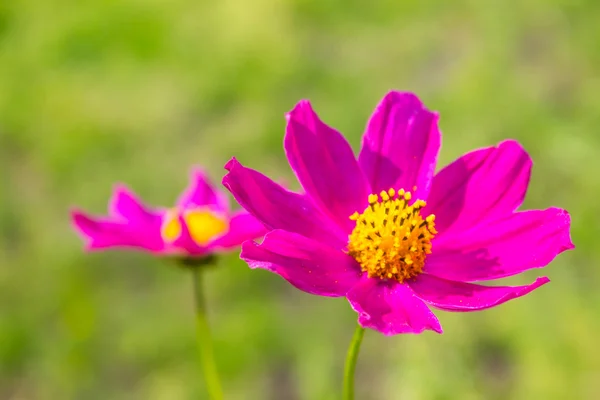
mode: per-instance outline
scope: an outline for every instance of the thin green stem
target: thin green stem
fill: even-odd
[[[194,286],[194,294],[196,310],[197,338],[201,362],[207,389],[210,399],[215,400],[223,400],[223,395],[215,361],[207,315],[203,292],[203,272],[204,268],[198,267],[191,268]]]
[[[348,349],[344,372],[343,395],[343,400],[354,400],[354,381],[355,369],[365,329],[357,324],[352,340]]]

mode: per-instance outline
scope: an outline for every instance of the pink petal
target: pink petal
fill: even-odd
[[[164,243],[160,236],[160,226],[152,227],[148,225],[148,229],[140,229],[139,225],[132,224],[125,221],[115,221],[91,217],[80,211],[71,211],[72,222],[77,231],[84,237],[87,243],[86,248],[89,250],[98,250],[116,247],[121,247],[136,248],[154,252],[162,252],[164,249]]]
[[[339,250],[297,234],[280,230],[274,230],[266,235],[264,241],[260,244],[250,241],[244,242],[240,258],[247,262],[250,268],[263,268],[280,275],[298,289],[312,294],[331,297],[342,296],[359,281],[361,274],[360,267],[351,257]]]
[[[449,311],[474,311],[481,310],[493,307],[515,298],[520,297],[549,282],[548,278],[544,277],[536,279],[536,281],[530,285],[522,286],[499,286],[491,287],[461,282],[447,280],[427,274],[421,274],[408,284],[420,298],[434,307]]]
[[[442,328],[437,318],[429,309],[413,292],[407,285],[389,281],[383,281],[379,279],[365,278],[348,293],[347,297],[353,309],[359,313],[358,323],[363,327],[374,329],[386,335],[394,335],[404,333],[420,333],[426,330],[432,330],[442,334]]]
[[[485,148],[468,153],[444,168],[434,177],[426,208],[423,212],[436,214],[436,227],[441,235],[451,230],[456,231],[465,230],[484,220],[496,219],[511,213],[521,205],[525,196],[531,172],[532,162],[529,156],[519,143],[511,140],[502,142],[496,147]]]
[[[281,229],[300,234],[325,243],[337,248],[342,248],[346,246],[348,237],[344,232],[327,217],[320,212],[306,195],[296,194],[285,189],[265,176],[254,170],[244,167],[234,158],[226,164],[225,168],[230,171],[223,179],[223,185],[229,189],[238,203],[265,225],[269,229]]]
[[[391,188],[402,189],[413,192],[414,198],[426,199],[435,169],[441,141],[441,135],[438,125],[438,114],[426,109],[417,96],[411,93],[392,91],[385,96],[375,110],[367,126],[359,158],[359,163],[370,183],[373,192],[377,193]],[[413,186],[417,186],[417,190],[413,191]]]
[[[474,281],[494,279],[514,275],[529,269],[544,267],[559,254],[574,247],[570,237],[570,216],[565,210],[554,208],[550,209],[518,212],[492,222],[480,224],[470,230],[442,236],[439,240],[434,240],[433,253],[426,258],[426,272],[446,279],[462,281]]]
[[[245,211],[239,211],[232,216],[229,222],[229,229],[227,233],[211,242],[209,245],[211,247],[227,249],[240,246],[244,241],[258,238],[264,235],[267,231],[264,225],[257,219]]]
[[[177,205],[183,208],[193,208],[205,206],[212,207],[218,211],[226,212],[229,208],[229,203],[226,194],[216,189],[207,176],[199,167],[194,167],[190,174],[190,182],[188,186],[177,201]]]
[[[132,191],[128,189],[125,185],[121,184],[117,185],[109,202],[109,213],[112,217],[138,224],[139,225],[156,223],[156,221],[160,220],[160,214],[143,204]]]
[[[287,124],[284,145],[287,157],[292,168],[307,194],[314,200],[315,204],[323,210],[340,226],[348,233],[353,229],[354,223],[348,219],[355,211],[363,211],[368,204],[367,200],[370,193],[369,186],[356,160],[350,145],[340,133],[323,123],[311,107],[309,101],[301,101],[296,106],[287,116]]]

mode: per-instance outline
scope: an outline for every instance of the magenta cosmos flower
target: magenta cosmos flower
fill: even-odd
[[[288,115],[284,147],[289,162],[304,190],[302,194],[290,192],[263,175],[232,159],[226,166],[228,173],[222,181],[240,204],[270,229],[261,244],[250,241],[243,243],[241,257],[253,268],[263,268],[278,274],[303,291],[321,296],[346,296],[353,309],[359,313],[359,324],[386,334],[419,333],[427,329],[442,333],[442,327],[428,306],[449,311],[472,311],[486,309],[524,295],[548,282],[545,276],[526,286],[482,286],[471,282],[497,279],[545,266],[560,253],[573,247],[570,237],[570,216],[565,210],[554,208],[544,210],[516,211],[523,201],[529,181],[532,162],[526,151],[516,141],[505,141],[495,146],[470,152],[434,174],[441,140],[437,114],[429,111],[413,93],[389,92],[380,103],[368,123],[358,160],[342,135],[322,122],[307,101],[300,101]]]
[[[72,212],[73,224],[86,240],[88,250],[99,250],[116,247],[132,248],[150,252],[159,255],[168,255],[184,257],[205,257],[217,252],[226,251],[241,245],[244,241],[257,238],[265,233],[265,228],[258,220],[243,210],[231,212],[226,193],[217,191],[199,168],[193,168],[189,186],[179,198],[174,208],[150,208],[143,204],[132,192],[122,185],[117,186],[110,201],[108,217],[93,217],[77,210]]]

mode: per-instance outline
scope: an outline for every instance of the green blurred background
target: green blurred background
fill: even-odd
[[[526,208],[565,207],[572,213],[575,251],[560,256],[550,267],[507,280],[511,283],[529,283],[539,274],[547,274],[553,282],[528,296],[485,312],[468,314],[438,313],[446,333],[388,337],[367,331],[357,371],[357,399],[600,399],[599,237],[600,99],[600,1],[578,0],[372,2],[352,0],[223,0],[216,2],[184,0],[1,0],[0,9],[0,399],[186,399],[207,398],[196,356],[190,276],[144,254],[125,252],[83,254],[81,242],[69,225],[68,208],[74,205],[102,214],[115,181],[125,182],[151,204],[170,206],[185,185],[190,164],[203,164],[218,182],[229,157],[296,185],[283,154],[284,114],[301,98],[309,98],[323,119],[343,132],[357,149],[365,122],[379,99],[391,88],[416,91],[431,109],[440,110],[444,139],[441,166],[470,149],[513,138],[520,140],[536,160]],[[339,399],[343,359],[357,318],[344,299],[327,299],[300,293],[274,274],[250,270],[233,254],[207,275],[210,314],[227,399]]]

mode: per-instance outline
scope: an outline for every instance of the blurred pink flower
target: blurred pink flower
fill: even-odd
[[[134,193],[121,184],[116,187],[109,204],[109,215],[105,217],[93,217],[78,210],[71,211],[73,225],[87,242],[86,249],[91,250],[100,250],[116,247],[132,248],[153,253],[157,255],[169,255],[187,257],[204,257],[219,252],[231,250],[241,245],[245,240],[254,239],[264,235],[265,229],[261,223],[247,212],[242,210],[231,212],[225,191],[217,191],[199,168],[194,168],[191,173],[189,186],[179,198],[174,208],[151,208],[143,204]]]
[[[441,333],[443,328],[428,306],[449,311],[472,311],[486,309],[524,295],[550,281],[544,276],[525,286],[483,286],[469,282],[502,278],[547,265],[560,253],[574,247],[570,238],[570,216],[565,210],[555,208],[527,211],[516,211],[523,201],[529,181],[532,161],[520,144],[511,140],[466,154],[434,175],[441,139],[437,114],[426,109],[418,97],[411,93],[389,92],[381,102],[368,123],[358,160],[343,135],[321,122],[308,101],[300,101],[288,115],[284,147],[290,164],[305,192],[301,194],[290,192],[258,172],[243,166],[234,158],[225,166],[229,172],[222,181],[241,205],[270,229],[261,244],[250,241],[243,243],[241,257],[253,268],[263,268],[278,274],[303,291],[321,296],[345,296],[359,316],[359,323],[388,335],[421,332],[428,329]]]

